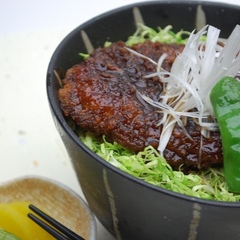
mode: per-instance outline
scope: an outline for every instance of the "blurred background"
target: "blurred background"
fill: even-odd
[[[0,170],[0,184],[18,177],[29,175],[39,175],[54,179],[63,183],[71,188],[81,195],[82,193],[69,159],[54,125],[49,108],[46,92],[46,73],[49,61],[55,49],[64,37],[71,31],[79,25],[95,16],[112,9],[139,1],[133,0],[106,0],[102,1],[96,0],[54,0],[48,1],[44,0],[40,1],[28,0],[7,0],[9,1],[0,0]],[[112,238],[103,228],[98,222],[98,240],[107,240]],[[240,5],[239,0],[228,0],[227,3],[234,3]]]

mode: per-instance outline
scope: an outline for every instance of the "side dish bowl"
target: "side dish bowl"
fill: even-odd
[[[61,110],[58,95],[59,83],[53,71],[60,71],[64,73],[69,68],[80,61],[79,53],[87,52],[81,33],[85,32],[94,48],[103,46],[105,41],[111,41],[126,40],[128,36],[132,35],[136,29],[133,11],[139,9],[145,24],[153,28],[164,27],[171,24],[176,32],[182,29],[190,31],[204,24],[210,24],[221,29],[221,37],[228,37],[235,25],[240,23],[240,6],[212,2],[190,1],[158,1],[137,3],[116,9],[96,17],[76,28],[62,41],[51,58],[47,74],[47,94],[54,121],[68,153],[78,177],[79,182],[91,209],[103,225],[118,239],[187,239],[191,240],[198,239],[217,239],[221,240],[230,239],[240,239],[240,203],[211,201],[187,196],[169,191],[152,185],[129,175],[117,169],[98,156],[82,143],[69,126]]]
[[[70,229],[86,239],[92,240],[96,240],[96,222],[94,216],[85,201],[71,189],[61,183],[44,177],[34,176],[24,176],[0,184],[0,203],[6,203],[25,202],[33,204]]]

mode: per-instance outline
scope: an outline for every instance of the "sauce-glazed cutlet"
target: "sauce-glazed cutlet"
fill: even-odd
[[[65,77],[62,82],[64,86],[58,91],[62,109],[65,115],[71,117],[75,123],[85,130],[93,132],[98,136],[105,135],[107,140],[112,142],[114,141],[127,148],[136,152],[143,150],[146,146],[151,145],[155,148],[158,147],[161,128],[157,125],[163,115],[159,111],[144,101],[139,93],[143,94],[156,101],[159,101],[162,90],[162,85],[159,77],[145,78],[146,75],[156,72],[156,65],[151,62],[147,59],[136,55],[127,50],[123,42],[116,42],[105,48],[100,48],[93,51],[89,58],[68,70]],[[200,169],[216,164],[222,163],[222,149],[219,133],[212,133],[210,138],[205,139],[201,134],[201,128],[197,125],[193,119],[189,119],[186,128],[192,137],[192,140],[187,137],[181,129],[176,125],[171,138],[164,153],[165,158],[173,167],[177,168],[182,164]],[[169,71],[177,55],[182,52],[184,45],[155,43],[148,41],[142,44],[136,44],[130,48],[152,59],[157,62],[159,58],[163,53],[167,53],[167,57],[162,66],[165,70]]]

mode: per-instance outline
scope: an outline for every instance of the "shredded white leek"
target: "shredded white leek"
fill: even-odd
[[[177,56],[173,64],[170,72],[165,71],[161,66],[167,56],[161,56],[157,63],[150,59],[148,60],[158,65],[156,72],[145,77],[159,76],[160,80],[164,85],[162,94],[159,103],[146,96],[141,95],[146,102],[158,108],[164,115],[159,123],[162,127],[158,150],[162,154],[172,134],[173,129],[176,123],[181,126],[187,135],[182,118],[183,116],[196,118],[198,123],[204,130],[215,131],[218,126],[214,119],[214,115],[212,109],[209,98],[209,94],[214,85],[223,77],[227,75],[233,77],[237,75],[240,69],[240,27],[238,24],[222,47],[219,43],[220,30],[212,26],[207,25],[198,32],[192,32],[182,53]],[[204,35],[206,35],[206,40],[202,41]],[[197,110],[194,112],[188,112],[193,109]],[[206,120],[212,119],[211,123]],[[139,57],[141,55],[135,52]]]

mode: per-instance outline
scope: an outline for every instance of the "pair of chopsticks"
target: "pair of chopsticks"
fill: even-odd
[[[54,219],[45,213],[43,212],[35,206],[31,204],[30,203],[29,207],[32,211],[46,221],[48,223],[46,223],[33,214],[32,213],[28,213],[28,217],[41,227],[51,235],[57,239],[58,240],[83,240],[85,239],[75,233],[71,230]]]

